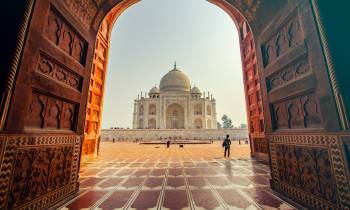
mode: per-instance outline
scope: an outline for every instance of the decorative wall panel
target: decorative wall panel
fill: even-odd
[[[48,16],[45,33],[46,37],[54,44],[63,50],[82,65],[86,65],[85,64],[87,49],[87,43],[70,25],[66,23],[63,17],[53,8],[51,8]]]
[[[273,63],[282,55],[288,52],[289,50],[302,43],[304,39],[304,34],[302,28],[301,22],[298,15],[293,14],[291,18],[281,25],[277,32],[273,34],[271,38],[270,38],[264,43],[262,47],[264,64],[265,67]]]
[[[105,78],[107,69],[108,53],[109,43],[109,38],[111,27],[109,27],[110,23],[114,20],[109,19],[112,14],[109,14],[103,22],[98,32],[92,70],[90,83],[89,90],[90,99],[87,104],[88,110],[86,114],[85,128],[85,132],[83,144],[82,149],[82,155],[88,157],[87,155],[91,155],[96,154],[100,132],[102,107],[103,103],[104,85]]]
[[[267,78],[267,83],[268,91],[271,91],[275,89],[285,85],[286,84],[297,80],[311,72],[311,70],[307,58],[305,58],[297,61],[293,64],[284,68],[277,72]]]
[[[241,20],[240,25],[241,47],[241,51],[244,82],[244,86],[246,98],[246,106],[248,122],[250,133],[249,137],[252,145],[251,149],[252,149],[251,153],[253,157],[258,157],[257,153],[262,153],[266,158],[268,154],[267,145],[267,140],[264,138],[265,126],[263,113],[261,92],[260,85],[260,77],[258,73],[258,67],[257,63],[255,43],[252,32],[249,27],[247,23],[243,20]]]
[[[39,60],[37,64],[37,72],[38,72],[58,82],[76,90],[81,91],[83,78],[79,75],[77,73],[73,72],[58,62],[48,56],[44,55],[45,54],[40,54]]]
[[[12,136],[1,137],[4,145],[0,176],[0,209],[45,209],[65,196],[75,192],[77,188],[78,165],[80,149],[80,137],[65,135],[67,136],[23,135],[10,135]]]
[[[67,8],[74,14],[76,14],[77,19],[86,27],[89,27],[94,17],[97,12],[98,8],[103,2],[105,0],[65,0],[63,1]]]
[[[52,96],[41,94],[43,93],[33,92],[31,101],[28,112],[28,117],[26,123],[26,129],[40,129],[63,130],[70,130],[74,131],[76,126],[76,120],[77,112],[78,108],[76,104],[58,99]]]
[[[312,128],[322,127],[322,119],[320,114],[319,105],[314,95],[306,95],[279,102],[272,105],[273,118],[274,128],[277,129],[281,129]]]
[[[258,137],[254,138],[253,145],[254,152],[266,154],[268,154],[268,144],[265,138],[256,138]]]
[[[310,208],[315,209],[344,209],[350,206],[350,188],[347,168],[345,162],[342,144],[339,137],[335,135],[330,135],[320,134],[318,135],[278,135],[269,137],[272,174],[272,185],[274,189]]]

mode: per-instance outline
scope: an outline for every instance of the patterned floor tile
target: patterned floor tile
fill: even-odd
[[[163,205],[164,208],[172,209],[177,210],[184,209],[188,209],[189,205],[189,204],[186,191],[184,190],[166,190],[165,193]]]
[[[138,195],[135,201],[132,203],[131,208],[140,209],[145,209],[156,208],[157,206],[158,199],[160,194],[160,191],[141,191]]]
[[[88,192],[84,194],[75,200],[70,204],[67,207],[68,209],[73,210],[79,210],[83,208],[87,208],[94,204],[96,202],[103,196],[108,192],[106,191],[88,191]]]
[[[104,210],[121,209],[218,209],[281,209],[285,210],[293,209],[290,205],[272,194],[269,185],[269,166],[263,161],[257,161],[249,157],[249,145],[240,146],[233,144],[231,150],[235,151],[230,159],[222,157],[222,149],[220,142],[208,145],[185,145],[184,149],[173,145],[167,149],[164,145],[151,146],[132,143],[114,143],[102,142],[100,148],[100,156],[94,160],[82,163],[80,176],[80,190],[77,196],[62,207],[70,210],[87,209],[100,209]]]
[[[131,196],[134,192],[135,191],[116,191],[103,202],[102,203],[102,204],[97,207],[100,208],[104,210],[113,210],[115,209],[124,207]]]
[[[97,185],[100,187],[103,188],[115,187],[116,186],[124,180],[123,178],[118,178],[114,177],[112,178],[108,178],[104,181]]]
[[[206,209],[215,209],[220,207],[220,205],[210,190],[192,190],[191,192],[196,206],[199,207]]]

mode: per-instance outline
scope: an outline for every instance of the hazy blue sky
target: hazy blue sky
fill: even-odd
[[[204,0],[143,0],[129,8],[118,18],[112,32],[111,45],[109,55],[109,61],[105,93],[102,128],[107,128],[111,126],[124,127],[132,127],[133,101],[141,91],[145,92],[155,85],[159,85],[161,77],[173,68],[173,62],[177,60],[177,67],[190,77],[192,85],[198,86],[201,91],[210,91],[215,97],[217,104],[218,121],[224,113],[233,119],[233,124],[237,126],[241,123],[246,123],[246,114],[238,35],[237,30],[232,19],[221,9]]]

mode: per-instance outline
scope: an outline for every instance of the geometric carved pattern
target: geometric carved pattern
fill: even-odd
[[[274,135],[269,137],[269,144],[271,161],[272,185],[275,190],[313,209],[345,209],[350,206],[350,184],[347,175],[344,155],[341,142],[339,137],[335,135],[321,135]]]
[[[268,146],[267,139],[265,138],[260,138],[252,137],[252,141],[254,152],[262,153],[267,154],[268,154]]]
[[[74,73],[62,65],[47,56],[40,54],[39,63],[38,61],[37,68],[38,72],[39,72],[51,78],[55,81],[62,83],[79,91],[81,91],[82,81],[82,77]]]
[[[304,190],[322,198],[335,205],[337,204],[337,195],[334,177],[330,176],[331,172],[331,165],[328,150],[324,148],[306,148],[301,146],[291,145],[276,145],[277,162],[279,169],[279,175],[280,183],[285,183],[298,188],[304,189]]]
[[[272,105],[273,117],[272,121],[273,121],[275,129],[284,129],[305,128],[315,128],[320,126],[322,122],[320,114],[319,106],[313,95],[305,95],[302,96],[283,101]]]
[[[29,107],[29,113],[26,124],[26,128],[44,129],[59,130],[75,130],[76,118],[75,120],[77,110],[75,105],[71,103],[54,98],[54,97],[41,94],[42,93],[32,92],[32,99],[31,103]]]
[[[63,18],[55,11],[51,8],[48,18],[45,33],[46,37],[54,44],[63,50],[73,58],[79,62],[80,64],[85,65],[86,54],[87,50],[87,45],[86,41],[73,30],[69,25],[65,23]]]
[[[267,41],[263,44],[262,48],[262,52],[264,64],[264,67],[275,62],[277,59],[279,57],[302,42],[304,38],[304,35],[300,23],[298,16],[294,15],[292,18],[280,27],[280,29]]]
[[[303,60],[297,62],[293,65],[286,68],[274,75],[270,78],[267,79],[268,83],[268,91],[272,90],[294,80],[298,79],[310,71],[309,65],[307,59],[303,59]]]
[[[89,27],[96,13],[97,13],[98,7],[100,5],[103,3],[103,0],[65,0],[63,1],[66,6],[72,13],[72,14],[76,14],[76,15],[79,19],[85,26],[85,27]]]
[[[0,176],[0,209],[44,209],[59,201],[77,190],[77,185],[78,165],[80,149],[80,137],[73,135],[58,136],[28,135],[20,135],[12,136],[8,135],[3,137],[4,150],[2,156]]]

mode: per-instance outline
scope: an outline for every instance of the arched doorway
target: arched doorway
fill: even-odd
[[[203,128],[203,124],[202,120],[198,118],[198,119],[195,120],[194,123],[196,129],[202,129]]]
[[[103,86],[108,50],[108,32],[116,19],[124,10],[138,1],[131,0],[119,1],[68,0],[64,1],[42,0],[24,2],[19,37],[15,48],[11,66],[6,73],[5,88],[1,87],[1,159],[2,188],[5,193],[1,197],[0,208],[47,208],[78,191],[77,176],[82,145],[93,145],[86,150],[96,151],[96,146],[102,106]],[[239,0],[235,1],[209,0],[223,9],[234,19],[241,36],[241,46],[249,124],[253,148],[259,148],[260,153],[267,155],[271,164],[272,184],[273,189],[304,206],[314,209],[327,208],[344,209],[349,206],[349,185],[346,149],[349,145],[348,118],[334,72],[334,68],[329,60],[329,53],[315,0],[286,1],[269,1],[265,0],[249,1]],[[64,174],[62,181],[53,184],[41,191],[36,191],[31,194],[13,199],[16,193],[26,191],[28,177],[37,178],[38,183],[54,174]],[[50,174],[41,173],[38,178],[26,173],[29,168],[43,169],[52,167],[48,163],[56,156],[63,157],[54,159],[54,170],[48,170]],[[33,160],[31,165],[14,164],[27,158],[29,154],[39,154],[44,161]],[[320,170],[310,170],[307,174],[301,173],[297,169],[303,166],[310,168],[320,168],[324,173],[320,174]],[[55,156],[41,155],[50,150]],[[313,191],[318,187],[325,189],[318,192]],[[56,117],[52,118],[49,113],[57,113]],[[294,180],[306,180],[302,183],[298,183]],[[57,132],[48,128],[57,128]],[[320,182],[313,182],[321,177]]]
[[[194,115],[202,115],[202,105],[200,104],[196,104],[194,107]]]
[[[149,113],[147,114],[152,115],[156,115],[157,113],[156,109],[156,105],[152,104],[149,106]]]
[[[174,103],[167,107],[166,118],[166,128],[169,129],[183,129],[185,128],[184,113],[184,109],[180,104]]]
[[[148,122],[148,128],[151,129],[156,129],[156,120],[154,119],[149,119]]]
[[[212,122],[209,118],[207,121],[207,128],[210,129],[212,128]]]

